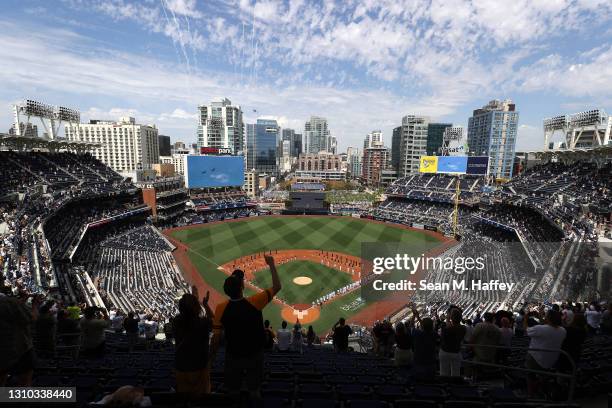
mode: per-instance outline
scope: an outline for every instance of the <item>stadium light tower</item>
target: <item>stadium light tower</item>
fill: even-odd
[[[44,128],[50,139],[55,139],[58,135],[62,122],[76,123],[80,123],[80,111],[62,106],[56,106],[50,105],[37,101],[27,99],[20,103],[14,105],[15,132],[17,136],[22,136],[21,123],[24,123],[23,129],[27,129],[27,127],[30,122],[31,118],[39,118]]]
[[[543,120],[545,150],[551,149],[551,140],[558,131],[561,131],[565,142],[565,148],[570,150],[579,147],[592,147],[605,146],[609,144],[612,130],[612,116],[607,115],[602,109],[595,109],[568,115],[563,115],[545,119]]]

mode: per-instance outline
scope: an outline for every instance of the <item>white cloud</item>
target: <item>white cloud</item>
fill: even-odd
[[[42,39],[52,37],[41,31],[40,38],[28,38],[15,26],[5,27],[0,36],[0,60],[13,62],[0,70],[0,79],[8,89],[21,90],[33,87],[38,91],[54,95],[53,103],[60,103],[72,106],[75,99],[114,100],[114,106],[103,108],[96,101],[96,106],[74,106],[83,110],[83,119],[117,119],[122,116],[133,116],[140,122],[157,124],[162,133],[172,134],[173,129],[183,135],[187,132],[195,139],[196,120],[195,109],[199,103],[208,102],[215,95],[223,95],[243,106],[246,121],[253,121],[260,115],[274,113],[281,126],[302,130],[304,122],[312,113],[328,117],[332,131],[343,143],[357,145],[368,130],[390,123],[397,123],[407,110],[439,115],[448,114],[453,109],[448,106],[438,106],[435,100],[417,101],[399,97],[387,91],[358,88],[344,89],[296,84],[283,90],[262,82],[255,87],[241,87],[233,75],[225,74],[221,76],[213,72],[195,73],[191,75],[177,73],[173,65],[162,65],[157,61],[134,55],[123,55],[100,49],[94,55],[77,53],[69,36],[53,37],[54,41]],[[121,101],[121,106],[145,106],[145,109],[117,107],[117,99]],[[38,63],[41,55],[45,55],[44,63]],[[167,110],[169,103],[178,107]]]
[[[163,113],[163,114],[159,116],[158,120],[163,121],[171,119],[180,119],[197,120],[197,114],[195,113],[190,113],[184,110],[185,109],[176,108],[175,110],[170,113]]]
[[[517,85],[522,91],[531,92],[546,90],[553,90],[564,95],[577,97],[592,96],[610,99],[610,89],[612,89],[612,46],[597,47],[582,54],[578,61],[563,57],[557,54],[551,54],[539,60],[531,66],[520,69],[517,76]]]
[[[196,9],[197,4],[196,0],[160,0],[165,3],[167,9],[174,13],[182,16],[186,16],[196,18],[202,17],[202,13],[201,13]]]
[[[511,96],[513,92],[563,94],[568,100],[577,97],[610,102],[609,90],[612,86],[612,48],[608,45],[574,52],[558,49],[559,38],[597,31],[602,36],[612,18],[612,2],[571,0],[497,2],[490,0],[377,0],[324,2],[255,0],[197,2],[193,0],[128,1],[124,0],[67,0],[78,11],[96,12],[115,20],[120,26],[138,26],[156,36],[166,36],[175,45],[180,64],[120,52],[69,31],[0,24],[0,61],[7,61],[0,71],[7,100],[14,96],[10,89],[33,93],[48,91],[76,99],[94,98],[102,113],[113,113],[113,106],[138,106],[134,116],[143,116],[170,130],[195,132],[195,107],[219,94],[243,106],[247,121],[256,119],[253,109],[276,118],[282,126],[299,130],[311,113],[329,117],[333,134],[344,144],[359,145],[364,134],[374,128],[382,127],[389,142],[391,128],[407,113],[426,114],[438,118],[450,115],[470,102]]]

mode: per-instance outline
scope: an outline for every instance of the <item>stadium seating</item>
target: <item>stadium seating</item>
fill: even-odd
[[[170,253],[171,249],[167,241],[148,225],[119,235],[103,242],[88,255],[88,271],[91,277],[99,280],[99,288],[106,293],[110,301],[108,306],[116,308],[126,312],[148,311],[155,314],[157,319],[164,322],[174,315],[176,310],[176,301],[188,288]]]
[[[265,407],[281,402],[285,406],[344,406],[441,407],[477,406],[482,407],[542,406],[542,401],[531,401],[512,386],[474,385],[461,378],[445,377],[421,378],[410,369],[394,367],[387,358],[357,353],[337,354],[328,347],[308,349],[304,354],[266,353],[262,394]],[[146,395],[151,397],[154,406],[187,406],[180,402],[184,397],[176,393],[173,373],[174,345],[164,342],[145,343],[143,338],[133,351],[129,351],[126,336],[106,332],[107,352],[104,358],[94,359],[59,355],[55,357],[40,359],[33,384],[40,386],[76,386],[78,399],[83,403],[94,401],[124,385],[143,386]],[[612,367],[599,364],[596,361],[611,361],[610,337],[596,336],[586,342],[583,352],[583,372],[577,385],[578,394],[583,395],[610,384],[611,377],[604,375]],[[211,373],[212,390],[218,402],[224,402],[223,368],[224,354],[221,350],[212,366]],[[512,366],[519,366],[524,362],[525,352],[518,351],[511,356]],[[548,401],[546,407],[566,407],[571,405],[555,404]],[[514,345],[525,345],[524,338],[516,338]],[[511,375],[512,381],[521,381],[520,375]],[[602,344],[608,344],[607,348],[601,349]]]
[[[113,310],[154,316],[161,326],[177,313],[176,299],[188,289],[172,257],[172,247],[148,221],[149,210],[142,203],[136,188],[90,155],[70,153],[4,152],[0,152],[0,273],[3,290],[12,295],[40,295],[61,300],[64,305],[99,306]],[[543,308],[542,299],[595,299],[598,217],[612,206],[610,164],[598,167],[590,163],[572,164],[551,163],[539,166],[491,193],[483,191],[484,178],[461,178],[458,223],[459,243],[440,255],[472,257],[487,252],[487,271],[495,271],[495,279],[523,282],[523,289],[505,293],[493,292],[428,294],[415,299],[421,315],[433,317],[437,328],[452,304],[463,309],[463,319],[477,319],[482,313],[502,310],[516,313],[527,303],[532,308]],[[396,367],[391,359],[374,353],[376,341],[369,328],[359,328],[364,353],[337,354],[325,346],[310,348],[304,353],[265,353],[264,406],[323,407],[477,407],[556,406],[549,401],[526,400],[524,392],[525,375],[507,370],[490,372],[492,385],[473,378],[420,377],[414,370]],[[34,386],[77,386],[79,403],[83,405],[125,385],[142,385],[155,406],[180,406],[188,404],[176,391],[172,372],[175,344],[139,337],[139,344],[131,351],[127,336],[108,330],[105,356],[95,360],[81,355],[69,336],[58,336],[56,350],[50,355],[41,350],[35,371]],[[449,235],[454,231],[456,176],[418,175],[398,180],[387,189],[388,199],[368,214],[376,219],[435,229]],[[577,397],[606,393],[612,384],[612,337],[595,329],[583,344],[577,377]],[[221,195],[204,194],[192,198],[196,206],[207,206],[207,211],[189,211],[166,225],[170,227],[244,217],[259,214],[241,194],[229,193]],[[211,377],[214,395],[203,399],[202,405],[210,406],[226,404],[222,349],[212,366]],[[509,367],[523,367],[528,339],[516,333],[511,343],[518,348],[508,356]],[[448,271],[437,269],[425,272],[431,282],[449,281]],[[393,322],[412,320],[412,307],[406,307],[390,316]],[[569,269],[564,267],[566,259],[576,260]],[[467,349],[463,358],[471,361],[472,355]],[[555,385],[562,392],[568,387]]]

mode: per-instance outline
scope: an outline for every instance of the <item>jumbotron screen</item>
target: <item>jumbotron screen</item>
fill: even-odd
[[[235,187],[236,186],[242,186],[244,182],[244,158],[241,156],[206,156],[188,155],[185,159],[185,183],[187,188]]]

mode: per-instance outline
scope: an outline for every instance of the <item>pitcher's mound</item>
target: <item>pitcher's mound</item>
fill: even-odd
[[[308,285],[312,283],[312,279],[308,277],[300,276],[293,279],[293,283],[297,284],[298,285]]]

